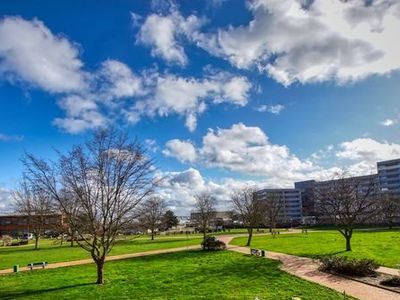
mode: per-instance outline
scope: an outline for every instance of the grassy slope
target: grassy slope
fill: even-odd
[[[26,273],[14,274],[0,277],[0,299],[36,298],[45,299],[71,299],[75,298],[98,299],[225,299],[285,299],[291,299],[295,296],[305,299],[343,299],[341,295],[333,291],[315,284],[294,277],[278,269],[278,262],[244,255],[227,251],[217,252],[188,251],[179,253],[158,255],[133,259],[112,262],[106,263],[105,274],[106,282],[104,286],[98,286],[93,283],[95,279],[95,265],[88,265],[48,270],[39,270]]]
[[[373,259],[382,265],[392,267],[396,267],[400,262],[400,231],[379,231],[373,232],[357,231],[353,234],[352,243],[352,252],[345,252],[345,240],[339,232],[335,231],[320,232],[310,233],[308,235],[294,234],[281,235],[274,238],[270,236],[257,236],[253,238],[252,247],[301,256],[316,257],[327,255],[345,255],[356,258],[368,258]],[[246,242],[246,238],[239,237],[235,239],[230,243],[243,246]]]
[[[47,240],[42,240],[38,250],[33,249],[34,245],[14,247],[0,247],[0,269],[12,268],[13,264],[18,264],[21,266],[25,266],[31,262],[46,261],[50,263],[56,262],[76,260],[90,258],[89,253],[77,246],[71,248],[67,242],[61,247],[59,243],[54,245],[53,241]],[[119,240],[109,255],[115,255],[129,253],[133,253],[152,250],[182,247],[189,245],[194,245],[202,243],[200,237],[189,237],[187,240],[186,237],[181,236],[179,237],[157,237],[153,242],[148,238],[131,239],[123,240]]]

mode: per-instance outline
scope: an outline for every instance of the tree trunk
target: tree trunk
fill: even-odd
[[[151,240],[154,240],[154,231],[152,228],[151,233]]]
[[[99,259],[101,260],[96,261],[97,271],[97,279],[96,283],[99,284],[103,284],[104,282],[103,274],[104,264],[104,258],[103,260]]]
[[[33,249],[37,250],[38,249],[38,245],[39,237],[37,234],[35,237],[35,248]]]
[[[351,235],[347,235],[345,236],[346,240],[346,251],[350,251],[352,250],[351,247]]]
[[[248,234],[249,232],[248,239],[246,246],[250,246],[252,238],[253,232],[253,228],[248,228]]]
[[[206,235],[206,228],[203,228],[203,250],[205,250],[205,245],[207,233]]]
[[[71,240],[70,247],[73,247],[74,245],[74,234],[72,231],[71,233],[70,237],[71,235]]]

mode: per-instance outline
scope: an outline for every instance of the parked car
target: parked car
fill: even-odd
[[[24,233],[22,237],[23,240],[29,240],[33,239],[33,234],[31,233]]]

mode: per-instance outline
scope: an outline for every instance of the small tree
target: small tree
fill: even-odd
[[[14,192],[14,206],[17,213],[27,217],[27,223],[28,231],[34,236],[35,242],[35,250],[37,250],[39,246],[39,238],[43,235],[45,230],[49,225],[49,218],[54,212],[52,202],[49,196],[44,191],[37,187],[30,185],[26,179],[23,179],[18,190]]]
[[[162,225],[164,230],[168,230],[173,227],[178,225],[179,223],[179,221],[177,217],[172,210],[167,210],[163,216],[162,219]]]
[[[379,202],[378,200],[379,195],[376,180],[374,176],[363,176],[346,178],[346,173],[343,171],[336,174],[332,180],[320,183],[315,192],[316,202],[318,207],[326,218],[330,218],[333,223],[346,240],[346,251],[351,251],[351,239],[355,225],[364,223],[368,220],[373,219],[379,211],[377,206]]]
[[[195,196],[196,201],[195,205],[196,209],[196,222],[203,234],[203,250],[205,250],[205,244],[207,236],[207,231],[210,225],[210,223],[213,218],[215,214],[215,210],[216,200],[211,194],[206,193],[202,193]]]
[[[250,246],[252,238],[253,233],[253,229],[257,227],[263,221],[264,211],[264,201],[257,200],[256,189],[248,187],[243,189],[236,191],[232,193],[231,198],[232,204],[235,210],[240,216],[244,226],[247,228],[248,234],[248,238],[246,246]]]
[[[164,200],[158,197],[152,197],[145,201],[140,209],[140,213],[139,222],[141,223],[142,227],[151,232],[151,240],[154,240],[154,236],[157,229],[161,227],[162,220],[165,210],[166,206]]]
[[[130,140],[126,133],[111,129],[97,131],[86,143],[72,147],[71,151],[65,154],[59,154],[58,161],[54,162],[48,162],[27,153],[23,160],[30,182],[44,190],[61,209],[73,231],[80,238],[76,240],[80,247],[89,252],[97,268],[97,283],[102,284],[105,259],[115,244],[118,233],[123,230],[135,219],[137,207],[140,202],[152,193],[155,185],[153,162],[148,156],[145,150],[137,140]],[[71,194],[71,197],[65,197],[65,191]],[[75,207],[72,211],[69,207]]]
[[[273,231],[272,230],[276,228],[276,225],[278,220],[279,214],[283,208],[284,202],[281,194],[279,193],[274,192],[271,192],[267,193],[266,198],[264,201],[263,206],[265,219],[269,227],[270,231],[271,232]]]

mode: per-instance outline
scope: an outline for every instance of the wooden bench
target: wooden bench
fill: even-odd
[[[250,254],[252,255],[265,257],[265,252],[264,250],[254,249],[250,249]]]
[[[39,266],[43,268],[44,269],[47,265],[49,263],[45,262],[32,262],[34,263],[30,263],[26,266],[31,270],[33,270],[34,267],[39,267]]]

